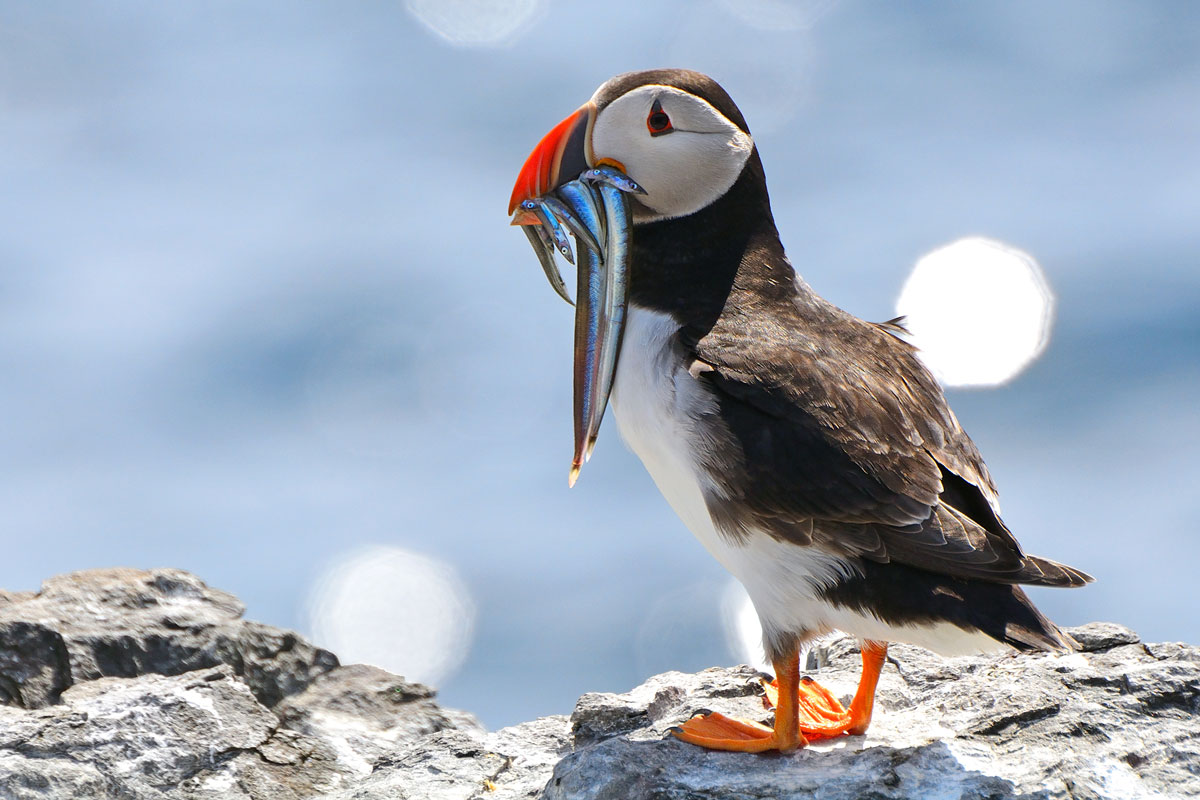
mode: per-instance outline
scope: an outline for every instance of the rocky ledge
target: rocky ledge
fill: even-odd
[[[1068,655],[941,658],[916,648],[895,645],[880,684],[875,721],[868,735],[815,744],[794,754],[759,756],[706,752],[667,736],[667,729],[706,709],[766,721],[758,673],[746,667],[658,675],[626,694],[587,694],[573,711],[488,733],[469,714],[439,707],[432,690],[370,666],[340,666],[336,657],[289,632],[241,620],[242,604],[184,571],[112,569],[75,573],[48,580],[38,593],[0,593],[0,798],[271,798],[391,799],[546,798],[697,800],[724,798],[1103,798],[1200,797],[1200,648],[1175,643],[1147,644],[1126,628],[1100,622],[1071,630],[1083,651]],[[809,670],[838,693],[850,695],[857,679],[858,659],[853,643],[839,639],[811,654]]]

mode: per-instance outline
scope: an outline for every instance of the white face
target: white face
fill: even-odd
[[[637,220],[644,222],[688,215],[709,205],[728,191],[740,174],[753,149],[752,138],[703,99],[678,89],[662,85],[643,85],[621,96],[602,109],[595,118],[591,139],[592,155],[595,160],[611,159],[621,163],[628,175],[645,189],[647,194],[636,199],[652,213],[637,213]]]

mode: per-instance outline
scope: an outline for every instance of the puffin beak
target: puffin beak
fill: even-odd
[[[592,165],[591,132],[596,112],[596,104],[589,102],[552,128],[537,145],[527,159],[516,181],[510,199],[508,212],[511,216],[523,201],[544,196],[564,183],[573,180]],[[536,215],[523,210],[513,220],[513,225],[535,225],[541,222]]]
[[[512,224],[522,225],[555,291],[571,302],[555,263],[555,253],[573,261],[563,224],[575,237],[578,253],[574,346],[574,451],[568,484],[573,486],[585,461],[591,456],[614,382],[627,309],[628,276],[631,247],[632,216],[626,193],[644,191],[612,161],[595,162],[591,147],[591,135],[597,107],[590,102],[554,127],[537,145],[524,164],[510,197],[509,214],[515,213]]]

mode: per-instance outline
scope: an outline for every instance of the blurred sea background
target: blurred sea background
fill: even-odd
[[[731,581],[678,521],[609,422],[578,486],[569,492],[571,312],[548,288],[524,237],[508,227],[505,207],[516,172],[537,140],[616,72],[660,66],[691,66],[721,80],[748,118],[766,167],[776,218],[791,259],[816,291],[865,319],[889,319],[912,265],[925,253],[968,234],[992,237],[1032,254],[1055,296],[1055,317],[1044,355],[1006,386],[950,391],[951,402],[999,482],[1006,520],[1028,550],[1092,571],[1098,583],[1082,591],[1034,591],[1038,604],[1062,625],[1112,619],[1151,639],[1200,641],[1198,502],[1200,486],[1200,7],[1188,2],[866,2],[862,0],[552,3],[545,0],[414,0],[366,4],[43,0],[0,5],[0,587],[31,590],[54,573],[103,565],[180,566],[245,600],[249,617],[309,633],[350,661],[365,658],[440,686],[442,702],[476,712],[490,727],[569,710],[583,691],[623,691],[654,672],[735,663],[745,657],[729,633]],[[985,323],[1003,330],[1001,306]]]

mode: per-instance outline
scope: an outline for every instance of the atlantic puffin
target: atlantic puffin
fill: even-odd
[[[611,396],[617,427],[676,513],[711,554],[742,583],[753,603],[776,678],[768,692],[777,707],[773,728],[712,713],[694,718],[673,732],[684,741],[712,749],[751,752],[795,750],[813,739],[865,733],[871,719],[875,690],[889,642],[908,642],[948,656],[999,651],[1067,651],[1076,643],[1034,607],[1020,585],[1077,587],[1093,580],[1080,570],[1025,553],[1000,516],[996,488],[975,445],[960,426],[938,383],[903,336],[902,322],[868,323],[822,299],[801,279],[785,254],[771,211],[763,166],[746,120],[725,90],[707,75],[688,70],[664,69],[621,74],[602,84],[589,101],[545,136],[524,164],[510,199],[510,214],[521,202],[545,195],[597,165],[611,165],[637,182],[643,193],[630,196],[633,217],[626,315]],[[834,630],[860,638],[863,669],[858,689],[848,709],[816,682],[799,676],[799,652],[803,644]]]

